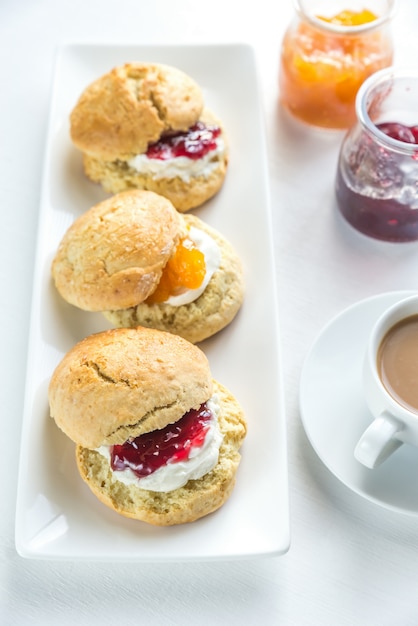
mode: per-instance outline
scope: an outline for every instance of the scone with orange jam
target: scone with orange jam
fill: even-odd
[[[94,206],[76,220],[64,235],[52,263],[52,275],[58,291],[67,302],[84,310],[101,312],[117,327],[135,327],[139,325],[166,331],[183,337],[193,343],[204,340],[224,328],[234,319],[242,304],[244,296],[244,281],[241,261],[233,246],[219,233],[195,216],[179,214],[169,200],[151,191],[132,190],[120,193]]]
[[[225,133],[219,120],[205,107],[201,88],[191,77],[176,68],[160,64],[128,63],[112,70],[89,85],[81,95],[70,115],[70,130],[72,142],[83,152],[84,171],[90,179],[101,184],[107,192],[114,193],[133,188],[150,190],[169,198],[179,212],[184,212],[201,204],[217,193],[223,183],[229,161]]]
[[[241,457],[239,450],[246,435],[247,425],[244,413],[236,398],[221,384],[212,378],[207,358],[198,347],[170,333],[139,327],[135,329],[115,329],[91,335],[74,346],[57,365],[49,384],[50,413],[57,425],[76,445],[77,466],[81,476],[96,497],[107,506],[121,515],[155,525],[166,526],[194,521],[219,509],[232,494]]]

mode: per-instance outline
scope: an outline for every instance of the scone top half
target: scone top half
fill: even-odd
[[[57,289],[66,301],[82,309],[90,311],[101,311],[134,306],[146,299],[155,289],[161,277],[163,269],[174,250],[185,228],[182,219],[169,200],[152,192],[133,190],[123,192],[96,205],[77,219],[64,235],[52,264],[52,273]]]
[[[164,133],[187,130],[200,118],[204,105],[203,95],[200,88],[193,79],[179,69],[163,64],[127,63],[122,66],[114,68],[87,87],[80,97],[70,116],[71,132],[72,141],[81,151],[104,161],[125,160],[146,151],[149,144],[158,140]]]
[[[86,448],[93,449],[103,445],[122,444],[129,439],[162,428],[177,421],[192,408],[197,409],[213,395],[213,385],[208,360],[202,351],[185,340],[172,334],[139,327],[135,329],[115,329],[91,335],[74,346],[64,357],[55,370],[50,381],[49,390],[50,413],[61,430],[76,443]]]

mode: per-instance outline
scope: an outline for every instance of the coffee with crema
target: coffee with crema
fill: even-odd
[[[400,404],[418,414],[418,314],[406,318],[395,324],[385,335],[378,350],[377,363],[380,377],[389,394]]]

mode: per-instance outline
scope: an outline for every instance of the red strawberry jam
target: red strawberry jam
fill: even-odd
[[[216,139],[220,134],[221,131],[219,127],[212,125],[207,125],[199,121],[185,132],[181,132],[164,136],[157,142],[149,145],[146,156],[151,159],[167,160],[178,157],[185,157],[196,160],[203,157],[212,150],[216,149],[217,145]]]
[[[187,460],[192,447],[199,447],[203,445],[213,415],[204,402],[198,410],[192,409],[174,424],[170,424],[162,429],[141,435],[120,445],[114,445],[111,450],[111,466],[113,470],[122,471],[128,468],[137,476],[141,478],[149,475],[164,465]]]
[[[414,126],[410,127],[403,124],[392,122],[386,122],[377,125],[377,128],[383,132],[383,133],[392,138],[406,143],[418,144],[418,126]]]
[[[382,147],[361,145],[358,154],[364,156],[359,159],[357,173],[362,170],[361,176],[357,176],[357,180],[354,186],[339,169],[336,181],[336,192],[338,204],[342,214],[353,227],[364,234],[383,241],[406,242],[418,240],[418,211],[416,207],[416,179],[413,168],[405,174],[403,187],[397,190],[397,179],[403,176],[400,162],[394,154]],[[385,122],[377,124],[377,128],[387,136],[404,143],[418,145],[418,125],[410,126],[396,122]],[[353,158],[351,168],[351,176],[353,176],[357,158]],[[367,170],[361,163],[363,157],[367,159]],[[415,154],[411,155],[413,160],[418,160],[418,147]]]

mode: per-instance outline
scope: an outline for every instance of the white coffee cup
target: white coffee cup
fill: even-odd
[[[384,461],[404,443],[418,446],[418,375],[415,386],[404,373],[413,371],[413,367],[405,366],[409,359],[416,358],[418,372],[418,329],[417,333],[417,342],[414,347],[415,328],[418,328],[418,294],[400,301],[389,308],[379,317],[372,330],[364,359],[363,376],[365,399],[374,419],[358,441],[354,452],[355,458],[367,467],[373,469]],[[391,372],[389,377],[382,373],[382,355],[385,355],[387,367],[385,371]],[[410,391],[414,396],[414,389],[417,389],[417,401],[411,400]],[[403,330],[399,332],[399,325],[402,321]],[[400,380],[401,387],[394,390]],[[386,340],[389,336],[391,344]]]

